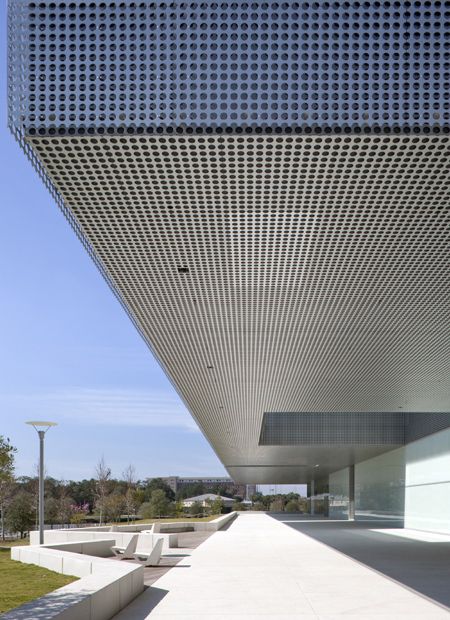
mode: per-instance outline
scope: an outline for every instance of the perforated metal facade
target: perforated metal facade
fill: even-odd
[[[12,0],[10,7],[10,126],[15,134],[235,480],[257,482],[307,479],[319,457],[331,471],[371,451],[323,453],[312,450],[258,445],[264,412],[342,412],[449,411],[449,187],[449,2],[164,3],[160,2],[53,3]]]
[[[80,2],[11,0],[12,56],[21,67],[13,77],[17,91],[14,115],[32,133],[112,130],[127,133],[139,131],[240,130],[364,131],[377,127],[381,132],[410,129],[439,129],[450,124],[450,3],[422,1],[318,2],[158,2]]]
[[[405,430],[405,441],[408,443],[436,432],[446,429],[450,426],[450,413],[439,413],[435,412],[422,415],[408,414],[407,424]]]
[[[405,414],[401,412],[386,413],[372,412],[356,412],[352,413],[340,412],[326,413],[322,412],[284,413],[273,413],[264,414],[260,445],[324,445],[383,446],[387,449],[405,444]]]
[[[380,446],[386,451],[450,427],[450,413],[372,412],[336,413],[311,412],[293,413],[271,412],[264,415],[259,445],[286,446],[292,445],[303,446],[321,445],[326,446]]]

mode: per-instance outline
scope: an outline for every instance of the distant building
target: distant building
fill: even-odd
[[[231,507],[234,502],[234,500],[227,497],[223,497],[215,494],[208,493],[197,496],[188,498],[182,501],[183,506],[187,508],[192,506],[195,503],[199,503],[203,507],[207,507],[210,502],[214,501],[219,498],[221,499],[225,507]]]
[[[200,484],[202,485],[205,492],[213,492],[226,493],[234,496],[238,496],[244,499],[250,499],[252,495],[256,492],[256,485],[248,485],[236,483],[234,480],[228,477],[184,477],[172,476],[163,478],[164,482],[176,493],[184,488]]]

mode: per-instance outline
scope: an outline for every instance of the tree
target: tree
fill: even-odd
[[[145,492],[140,488],[136,488],[135,491],[135,497],[136,507],[138,508],[145,500]]]
[[[113,492],[104,498],[104,518],[105,522],[110,521],[120,521],[121,516],[123,511],[125,507],[125,497],[119,493]]]
[[[187,484],[177,491],[177,495],[176,500],[182,500],[190,497],[194,497],[205,493],[205,488],[204,483],[201,482],[197,483]]]
[[[152,514],[151,510],[151,506],[150,502],[143,502],[140,506],[138,510],[138,512],[139,516],[143,519],[147,519],[151,518]]]
[[[221,514],[224,507],[224,503],[221,497],[216,497],[216,498],[208,500],[207,501],[208,506],[210,514],[212,515]]]
[[[233,503],[232,508],[233,511],[243,511],[246,509],[244,504],[240,501],[238,501]]]
[[[71,481],[67,483],[67,494],[72,497],[76,505],[80,505],[89,504],[89,511],[92,511],[95,505],[97,482],[93,479],[86,479],[77,482]]]
[[[166,516],[169,511],[169,505],[170,503],[165,493],[162,489],[158,489],[153,491],[151,495],[150,505],[151,507],[151,516],[161,518],[162,515]]]
[[[67,496],[63,493],[58,502],[58,509],[57,518],[59,524],[67,524],[71,522],[73,514],[73,509],[74,503],[72,499]]]
[[[203,507],[201,503],[197,501],[190,506],[189,511],[191,515],[196,516],[203,514]]]
[[[257,502],[253,504],[252,509],[252,510],[259,511],[264,511],[266,510],[266,506],[261,502]]]
[[[293,513],[300,512],[300,506],[298,501],[293,499],[291,499],[286,503],[285,510],[286,512]]]
[[[300,498],[298,501],[299,507],[300,512],[306,513],[307,512],[307,508],[308,502],[307,498],[301,497]]]
[[[152,518],[152,507],[150,502],[143,502],[140,506],[138,512],[139,516],[143,519],[147,519]]]
[[[35,462],[34,469],[35,475],[29,478],[29,484],[27,490],[32,495],[33,508],[35,516],[35,528],[37,531],[39,524],[39,486],[40,470],[40,466],[39,462]],[[46,487],[47,475],[47,471],[44,466],[44,471],[43,476],[45,483],[45,489]]]
[[[257,503],[258,502],[263,503],[263,501],[264,497],[262,493],[258,492],[257,492],[251,496],[251,500],[253,503]]]
[[[283,512],[284,510],[284,501],[282,497],[277,497],[273,499],[273,500],[270,504],[269,510],[272,512]]]
[[[179,517],[183,516],[184,512],[184,507],[182,501],[177,501],[174,506],[174,511],[176,516]]]
[[[135,469],[131,464],[123,471],[123,477],[127,485],[125,497],[125,509],[127,516],[128,523],[131,515],[135,516],[136,510],[136,478]]]
[[[154,490],[162,490],[169,501],[173,501],[175,498],[175,494],[169,485],[161,478],[152,478],[146,480],[144,484],[145,501],[151,501],[151,497]]]
[[[300,499],[300,495],[297,493],[291,492],[287,494],[286,494],[283,496],[286,502],[290,501],[292,500],[297,501]]]
[[[17,449],[11,445],[9,439],[0,435],[0,494],[1,532],[2,541],[4,540],[5,532],[4,522],[6,509],[12,493],[14,482],[14,460]]]
[[[99,523],[102,524],[103,517],[105,506],[105,499],[108,493],[111,474],[111,469],[107,467],[103,455],[95,468],[96,478],[96,498],[97,496],[96,506],[99,511]]]
[[[89,505],[86,501],[86,503],[77,505],[76,503],[71,506],[72,510],[71,523],[74,524],[80,524],[84,522],[89,511]]]
[[[44,520],[46,524],[52,526],[58,523],[59,503],[57,499],[50,496],[45,499],[45,509]]]
[[[234,494],[234,493],[230,492],[230,487],[224,484],[216,484],[218,485],[214,485],[210,488],[211,492],[217,495],[224,497],[232,498]],[[236,489],[232,487],[231,491],[236,491]],[[201,494],[203,493],[199,493],[197,494]]]
[[[8,529],[11,533],[20,532],[20,537],[23,538],[24,533],[30,530],[34,523],[34,515],[33,498],[29,493],[22,491],[15,495],[11,502],[6,515],[5,522]]]

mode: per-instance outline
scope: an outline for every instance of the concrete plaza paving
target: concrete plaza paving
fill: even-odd
[[[146,618],[165,620],[254,620],[264,618],[275,620],[296,620],[314,618],[330,620],[348,615],[359,620],[393,620],[405,618],[420,620],[450,619],[450,610],[361,562],[345,555],[342,549],[338,551],[308,533],[302,532],[302,519],[297,519],[299,525],[289,524],[265,514],[250,513],[242,515],[225,530],[214,534],[171,569],[117,616],[115,620],[142,620]],[[405,538],[390,536],[390,540],[405,542]],[[335,536],[339,536],[341,525],[337,524]],[[321,521],[330,529],[331,521]],[[313,525],[316,529],[321,526],[318,521]],[[360,538],[359,544],[364,546],[364,538]],[[304,519],[304,526],[308,527],[308,521]],[[332,538],[331,529],[327,535]]]

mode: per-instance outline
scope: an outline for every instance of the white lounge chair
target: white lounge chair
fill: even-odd
[[[163,538],[158,538],[155,544],[152,549],[144,548],[133,553],[134,559],[142,565],[146,567],[149,566],[155,566],[159,563],[161,555],[163,544]]]
[[[138,534],[132,536],[126,547],[118,546],[112,546],[111,549],[115,555],[123,559],[133,559],[133,554],[136,549],[138,538]]]

